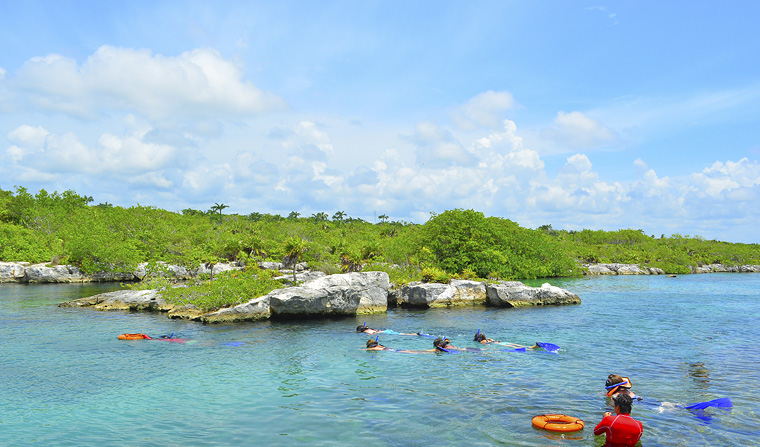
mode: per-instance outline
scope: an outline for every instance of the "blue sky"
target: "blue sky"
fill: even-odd
[[[755,29],[760,3],[704,1],[568,2],[500,1],[417,1],[252,1],[188,2],[0,1],[0,189],[71,190],[121,207],[142,204],[177,211],[185,208],[206,209],[218,202],[231,206],[226,212],[315,213],[340,211],[372,221],[384,213],[392,219],[424,223],[432,213],[461,207],[510,219],[530,229],[546,224],[569,230],[634,228],[655,235],[676,233],[735,242],[760,242],[756,229],[760,214],[760,39]]]

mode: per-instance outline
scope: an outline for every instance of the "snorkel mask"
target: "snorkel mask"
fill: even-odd
[[[608,391],[607,390],[606,396],[610,397],[616,393],[621,387],[625,389],[631,388],[631,381],[626,377],[622,377],[623,381],[616,383],[610,383],[609,378],[606,382],[605,387]]]

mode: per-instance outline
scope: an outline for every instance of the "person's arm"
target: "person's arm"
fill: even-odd
[[[599,423],[593,430],[594,435],[599,435],[610,432],[611,424],[610,420],[612,416],[610,412],[605,412],[603,419]]]

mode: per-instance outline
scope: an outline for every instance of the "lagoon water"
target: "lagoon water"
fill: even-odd
[[[579,306],[521,309],[461,308],[423,311],[393,310],[377,317],[216,325],[166,319],[165,315],[58,308],[59,302],[116,289],[116,285],[0,285],[0,445],[81,446],[236,446],[241,445],[482,446],[595,446],[604,442],[591,433],[607,407],[602,388],[609,372],[629,376],[644,401],[634,405],[633,416],[644,423],[643,446],[752,445],[760,444],[760,398],[756,392],[760,360],[760,274],[707,274],[703,275],[604,277],[548,281],[579,294],[583,301]],[[525,344],[544,341],[561,345],[560,353],[483,351],[454,354],[407,354],[361,350],[368,338],[353,330],[366,319],[370,327],[448,336],[457,347],[476,347],[471,338],[478,329],[490,337]],[[562,435],[532,428],[531,417],[546,413],[566,413],[587,421],[583,431]],[[430,338],[382,334],[379,341],[390,348],[431,349]],[[171,333],[194,340],[184,345],[159,341],[119,341],[118,333],[141,332],[154,336]],[[687,404],[728,397],[735,403],[731,411],[713,408],[696,413],[661,403]]]

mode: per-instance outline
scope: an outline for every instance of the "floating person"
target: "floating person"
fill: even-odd
[[[369,339],[366,344],[366,350],[379,351],[386,350],[390,349],[380,344],[379,343],[377,339]]]
[[[375,334],[384,333],[392,335],[423,335],[419,333],[400,333],[390,330],[380,330],[371,328],[367,326],[366,322],[362,325],[357,326],[356,331],[360,333],[364,333],[372,335]]]
[[[146,334],[138,333],[128,333],[124,334],[120,334],[117,338],[120,340],[147,340],[166,341],[174,343],[185,343],[192,340],[184,338],[175,338],[173,333],[170,335],[162,335],[158,337],[151,337]]]
[[[451,345],[450,340],[446,337],[437,337],[433,342],[434,350],[432,351],[439,352],[464,351],[468,348],[461,348]]]
[[[601,421],[595,428],[593,433],[598,436],[604,434],[606,435],[606,441],[605,446],[612,446],[619,447],[628,446],[633,447],[640,440],[643,433],[643,424],[631,417],[632,398],[626,394],[618,393],[613,398],[615,416],[610,412],[605,412]]]
[[[392,348],[387,347],[379,343],[377,336],[375,339],[369,339],[366,344],[366,350],[371,351],[386,351],[402,353],[412,353],[416,354],[421,353],[426,353],[429,351],[422,351],[404,350]]]
[[[629,389],[632,387],[632,383],[630,379],[616,374],[610,374],[605,382],[606,396],[615,398],[614,397],[618,395],[626,395],[633,399],[637,396]]]
[[[376,334],[384,332],[382,330],[378,330],[368,327],[366,324],[357,326],[356,331],[361,333],[372,334]]]
[[[478,330],[474,338],[474,341],[483,344],[499,343],[498,341],[490,338],[488,338],[482,333]]]
[[[478,330],[474,337],[474,341],[483,344],[496,344],[510,347],[519,349],[519,350],[543,348],[550,352],[555,352],[555,353],[559,350],[559,346],[550,343],[536,342],[536,344],[532,346],[527,346],[514,343],[507,342],[503,342],[489,338],[488,338],[482,333]]]

